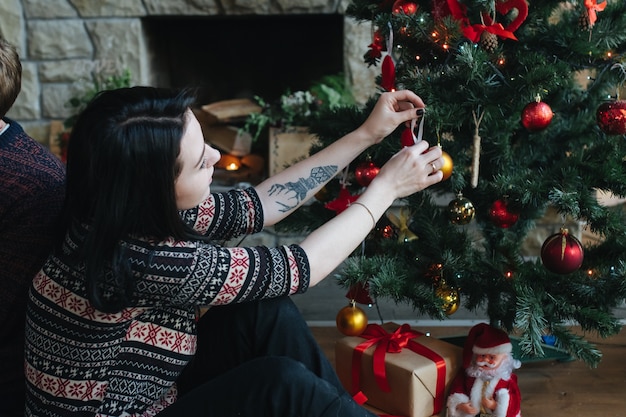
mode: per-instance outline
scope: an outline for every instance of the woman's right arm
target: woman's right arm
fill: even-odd
[[[311,275],[310,286],[315,285],[323,279],[351,254],[354,249],[362,242],[378,220],[396,199],[408,196],[442,180],[444,174],[439,170],[434,170],[431,161],[439,161],[442,151],[437,145],[428,149],[428,142],[422,141],[415,145],[404,148],[389,160],[359,198],[357,204],[353,204],[334,218],[317,229],[302,241],[300,245],[305,252],[309,260]]]

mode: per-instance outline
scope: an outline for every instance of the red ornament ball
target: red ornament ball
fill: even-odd
[[[417,3],[409,0],[396,0],[392,7],[392,13],[397,15],[402,13],[409,16],[413,15],[418,11],[419,7]]]
[[[597,110],[596,117],[597,124],[603,132],[609,135],[622,135],[626,134],[626,100],[617,100],[610,102],[606,102],[600,105]]]
[[[491,221],[497,226],[501,228],[508,228],[517,222],[519,218],[519,213],[509,210],[508,204],[506,200],[499,199],[499,200],[494,201],[490,209],[489,214]]]
[[[389,224],[387,224],[379,230],[380,236],[384,239],[389,239],[393,238],[396,233],[396,232],[393,225]]]
[[[375,177],[379,173],[380,169],[376,164],[369,160],[359,164],[355,169],[355,178],[358,184],[364,187],[368,186]]]
[[[526,105],[522,111],[521,122],[526,129],[531,132],[537,132],[543,130],[550,124],[553,117],[553,112],[549,105],[541,101],[535,101]]]
[[[584,253],[582,245],[578,239],[568,233],[567,229],[561,229],[561,231],[550,236],[544,242],[541,249],[541,259],[545,268],[552,272],[559,274],[567,274],[575,271],[581,267],[584,257]]]

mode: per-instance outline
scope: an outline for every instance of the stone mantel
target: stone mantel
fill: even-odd
[[[92,85],[93,73],[119,72],[124,69],[130,69],[133,84],[153,85],[154,77],[150,63],[150,52],[143,28],[142,18],[150,16],[193,16],[303,14],[342,14],[348,2],[344,0],[198,0],[1,0],[0,5],[0,35],[18,47],[23,66],[23,79],[22,92],[8,116],[20,122],[31,136],[44,143],[48,141],[50,121],[66,119],[71,110],[66,105],[69,98],[79,95]],[[374,79],[378,68],[367,68],[362,59],[365,49],[371,41],[371,28],[345,16],[344,21],[344,71],[358,101],[363,102],[375,92]]]

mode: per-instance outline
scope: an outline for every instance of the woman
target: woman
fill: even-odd
[[[288,295],[303,292],[323,279],[351,253],[395,199],[409,195],[441,180],[441,150],[421,142],[394,155],[355,203],[304,239],[301,244],[274,248],[222,248],[210,241],[259,231],[289,215],[366,148],[382,140],[400,124],[417,118],[425,103],[409,90],[383,94],[363,125],[320,152],[250,189],[210,194],[213,169],[221,154],[205,144],[199,123],[190,110],[194,97],[184,92],[173,92],[143,86],[102,92],[83,110],[74,127],[69,144],[67,171],[66,234],[33,281],[28,304],[26,338],[27,415],[36,416],[292,416],[372,416],[353,402],[344,390]],[[195,313],[197,306],[212,306],[196,324]]]

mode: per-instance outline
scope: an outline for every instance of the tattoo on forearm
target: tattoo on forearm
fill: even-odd
[[[269,195],[277,197],[276,203],[281,207],[278,211],[286,212],[295,208],[306,199],[308,192],[316,188],[330,179],[337,173],[337,165],[329,165],[312,168],[309,178],[300,178],[295,182],[288,182],[284,184],[273,184],[269,190]]]

